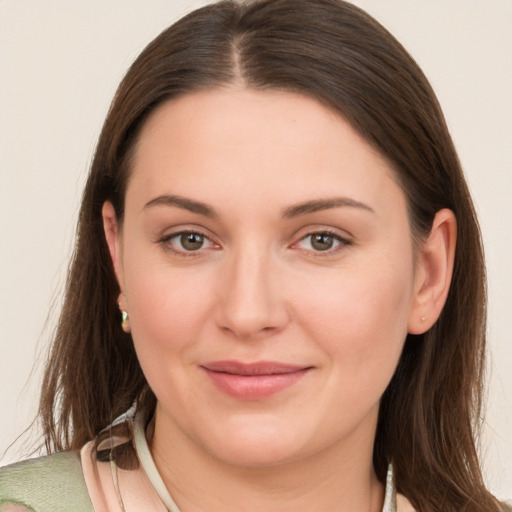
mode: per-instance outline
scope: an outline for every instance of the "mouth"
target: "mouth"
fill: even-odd
[[[228,395],[243,400],[260,400],[271,396],[291,386],[300,380],[313,368],[309,366],[298,366],[269,361],[264,361],[252,363],[243,363],[236,361],[217,361],[204,364],[200,367],[208,376],[216,387]]]

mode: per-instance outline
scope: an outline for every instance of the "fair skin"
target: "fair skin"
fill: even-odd
[[[435,322],[444,304],[451,276],[456,230],[454,215],[446,209],[437,214],[430,237],[414,254],[405,197],[386,161],[340,117],[310,98],[286,92],[256,92],[239,87],[190,94],[160,106],[143,128],[136,150],[127,190],[125,216],[121,227],[109,202],[103,208],[105,232],[121,290],[120,306],[129,313],[132,336],[141,366],[158,400],[151,446],[155,462],[169,490],[183,512],[259,510],[286,511],[319,510],[365,512],[382,510],[383,488],[373,471],[372,452],[380,398],[396,368],[407,333],[422,333]]]

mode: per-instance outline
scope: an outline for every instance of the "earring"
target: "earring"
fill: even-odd
[[[129,317],[127,312],[123,310],[121,312],[122,319],[121,317],[121,324],[122,330],[126,333],[130,333],[131,331],[129,323]]]

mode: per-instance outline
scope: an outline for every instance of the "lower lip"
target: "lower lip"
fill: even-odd
[[[247,400],[260,400],[271,396],[291,386],[297,382],[308,372],[308,368],[288,373],[249,376],[212,371],[204,367],[202,368],[217,387],[222,391],[238,399]]]

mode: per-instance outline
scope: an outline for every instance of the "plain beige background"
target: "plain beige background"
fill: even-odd
[[[154,36],[184,13],[206,2],[195,0],[92,0],[71,2],[64,0],[0,0],[0,454],[26,427],[35,412],[40,373],[34,362],[43,349],[54,325],[72,239],[81,190],[99,131],[116,87],[132,60]],[[483,448],[487,482],[498,496],[512,498],[512,338],[509,325],[512,315],[512,217],[510,208],[512,187],[512,0],[355,0],[394,33],[421,65],[434,86],[443,107],[479,210],[487,253],[489,273],[490,394]],[[10,450],[1,463],[16,460],[18,452]],[[56,306],[46,322],[52,301]]]

